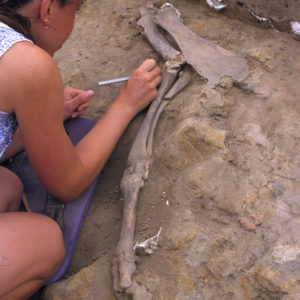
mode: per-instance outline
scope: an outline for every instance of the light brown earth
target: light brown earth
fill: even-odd
[[[250,75],[242,84],[233,84],[229,81],[211,90],[196,73],[190,85],[173,99],[162,114],[155,135],[153,163],[149,178],[140,194],[137,216],[136,240],[141,241],[154,235],[162,227],[159,251],[154,256],[141,257],[136,280],[144,284],[156,299],[170,300],[203,299],[300,299],[300,130],[300,61],[299,40],[289,33],[289,21],[300,21],[298,1],[244,1],[257,15],[270,19],[277,29],[271,27],[269,22],[260,23],[234,1],[229,1],[228,10],[220,14],[208,8],[204,1],[178,0],[171,3],[180,10],[185,25],[202,37],[247,58]],[[98,120],[118,94],[121,84],[98,87],[97,81],[129,75],[145,58],[153,57],[161,63],[160,59],[140,33],[136,25],[139,14],[138,8],[147,2],[143,0],[87,0],[78,15],[75,29],[70,39],[56,57],[65,84],[84,89],[93,89],[96,93],[85,116]],[[71,264],[65,279],[44,290],[43,299],[95,299],[108,300],[115,299],[112,293],[110,264],[119,238],[123,202],[121,198],[119,186],[129,150],[144,114],[141,114],[132,122],[103,170],[97,189],[84,222]],[[154,1],[157,6],[163,1]]]

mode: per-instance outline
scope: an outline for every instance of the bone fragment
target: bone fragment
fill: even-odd
[[[139,255],[153,255],[157,250],[159,239],[161,232],[162,229],[161,226],[157,234],[154,236],[140,243],[136,243],[133,249],[136,254]]]
[[[292,32],[295,33],[295,34],[300,36],[300,23],[295,21],[291,22],[291,24]]]
[[[221,10],[225,9],[227,5],[223,3],[223,0],[206,0],[207,4],[212,8],[216,10]]]
[[[199,75],[208,80],[208,86],[211,88],[215,87],[223,77],[228,76],[232,77],[236,81],[243,81],[248,75],[249,73],[246,59],[236,54],[210,42],[198,36],[187,28],[178,17],[178,15],[174,7],[169,5],[167,6],[163,6],[157,13],[154,18],[155,22],[164,29],[173,37],[184,56],[188,64],[192,65]]]
[[[169,91],[165,96],[164,99],[171,99],[180,91],[188,85],[188,84],[191,80],[192,76],[192,71],[191,69],[188,65],[184,67],[183,71],[180,72],[177,80]]]

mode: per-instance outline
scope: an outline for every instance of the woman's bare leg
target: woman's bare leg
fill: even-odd
[[[11,212],[7,213],[0,213],[0,300],[9,300],[26,299],[34,293],[43,283],[49,279],[59,266],[65,254],[61,230],[55,222],[49,218],[42,215],[33,213]]]
[[[23,191],[23,185],[19,178],[12,172],[6,168],[0,166],[0,192],[1,190],[0,197],[0,212],[17,211],[19,208]]]
[[[0,300],[20,300],[26,299],[30,296],[46,281],[47,281],[59,266],[64,256],[64,248],[61,230],[55,222],[49,218],[39,214],[30,213],[12,212],[18,210],[23,192],[23,186],[19,178],[13,173],[0,165],[0,269]]]

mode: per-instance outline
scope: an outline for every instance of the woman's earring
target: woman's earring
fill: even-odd
[[[49,29],[49,20],[47,17],[44,21],[44,27],[47,29]]]

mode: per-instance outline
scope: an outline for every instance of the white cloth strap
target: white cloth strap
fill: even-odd
[[[0,21],[0,27],[7,28],[11,28],[8,26],[4,23]]]

